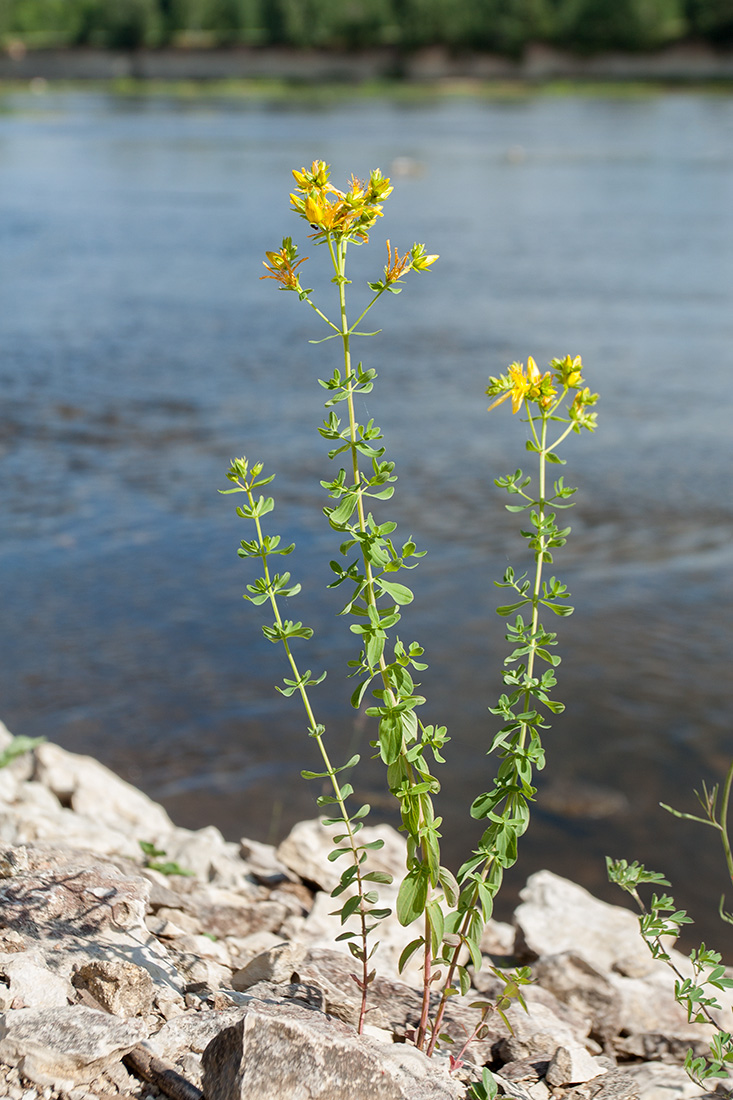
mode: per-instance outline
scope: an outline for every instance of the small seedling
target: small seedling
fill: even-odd
[[[161,858],[166,856],[165,850],[159,849],[151,842],[142,841],[138,841],[140,847],[145,857],[145,867],[149,869],[157,871],[167,876],[174,876],[193,877],[195,872],[182,868],[177,862],[171,861],[161,861]]]

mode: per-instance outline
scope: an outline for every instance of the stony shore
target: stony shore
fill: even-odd
[[[314,83],[339,81],[349,83],[399,79],[418,83],[512,81],[535,83],[554,80],[703,82],[733,80],[733,49],[716,49],[701,43],[682,43],[651,53],[602,53],[583,57],[540,44],[529,46],[519,60],[485,53],[452,54],[441,46],[403,54],[387,48],[345,53],[332,51],[279,48],[202,49],[198,48],[124,51],[108,51],[89,48],[26,50],[19,41],[0,49],[0,80],[154,80],[158,81],[277,80]]]
[[[397,974],[397,958],[416,932],[389,918],[382,927],[364,1037],[355,1034],[359,997],[350,956],[333,941],[340,929],[329,892],[337,880],[328,832],[317,820],[298,824],[277,849],[254,841],[227,842],[213,826],[194,831],[176,827],[161,807],[94,760],[45,742],[0,770],[0,1096],[15,1100],[158,1100],[281,1100],[462,1100],[487,1063],[496,1074],[501,1095],[524,1100],[686,1100],[704,1096],[681,1068],[688,1047],[706,1048],[708,1028],[690,1024],[673,997],[670,970],[649,958],[631,911],[599,901],[575,884],[543,871],[530,877],[511,924],[490,923],[481,946],[486,961],[468,997],[451,1001],[444,1030],[456,1041],[429,1061],[408,1040],[420,1014],[417,969]],[[530,964],[534,980],[526,994],[528,1010],[509,1009],[510,1030],[490,1013],[488,1035],[471,1045],[458,1072],[449,1073],[448,1050],[459,1051],[477,1016],[470,1003],[491,998],[498,984],[487,968]],[[404,868],[404,840],[387,825],[364,830],[385,841],[370,865],[399,877]],[[139,842],[156,845],[159,863],[176,863],[186,876],[148,868]],[[13,740],[0,723],[0,752]],[[395,887],[381,890],[384,903],[394,902]],[[674,953],[677,966],[685,972],[686,960]]]

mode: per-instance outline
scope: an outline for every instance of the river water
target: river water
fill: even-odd
[[[694,809],[693,786],[722,779],[733,749],[731,654],[733,496],[730,489],[733,340],[733,96],[721,93],[361,97],[301,91],[285,98],[125,97],[97,92],[4,93],[0,101],[0,412],[1,714],[11,730],[95,755],[163,802],[180,824],[217,824],[227,836],[277,840],[295,820],[314,814],[314,788],[298,775],[317,762],[297,703],[273,692],[284,671],[280,653],[261,638],[261,614],[240,598],[252,574],[235,554],[248,526],[234,514],[234,498],[218,496],[231,455],[247,454],[278,474],[272,527],[298,546],[288,565],[305,590],[290,611],[317,629],[304,660],[331,673],[316,696],[335,757],[368,752],[369,724],[350,709],[342,675],[354,638],[334,615],[340,593],[325,593],[337,542],[322,518],[319,479],[332,475],[319,435],[323,395],[315,380],[336,366],[336,345],[308,345],[325,334],[311,310],[259,278],[264,250],[307,227],[287,211],[292,169],[319,157],[333,163],[335,182],[379,166],[397,182],[370,248],[353,253],[353,294],[381,272],[385,236],[402,248],[418,239],[442,259],[372,318],[384,332],[357,349],[381,377],[360,411],[381,425],[399,476],[397,495],[379,510],[427,550],[399,631],[426,645],[429,719],[447,723],[451,736],[440,804],[448,859],[459,863],[477,835],[466,805],[489,782],[493,706],[506,647],[493,581],[524,560],[517,518],[506,513],[492,478],[525,462],[522,426],[505,406],[487,416],[486,381],[516,359],[582,353],[590,386],[601,393],[598,432],[568,441],[566,481],[578,486],[571,539],[552,567],[573,592],[576,615],[556,622],[562,658],[557,695],[568,707],[546,736],[548,763],[502,912],[530,872],[544,865],[620,902],[605,880],[604,855],[625,856],[666,872],[705,936],[722,946],[731,939],[713,912],[727,880],[713,830],[672,819],[657,802]],[[377,766],[368,764],[354,782],[379,817],[397,823]]]

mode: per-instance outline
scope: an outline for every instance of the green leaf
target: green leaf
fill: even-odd
[[[401,925],[406,926],[419,917],[425,910],[428,888],[428,876],[427,869],[423,864],[408,872],[399,889],[396,906],[398,919]]]
[[[358,910],[361,902],[361,899],[358,894],[348,899],[344,904],[341,910],[329,915],[339,915],[340,917],[341,924],[344,924],[346,920]]]
[[[381,587],[394,601],[399,607],[411,603],[414,597],[412,591],[404,585],[391,581],[387,581],[382,576],[377,580]]]
[[[409,960],[412,956],[424,943],[424,937],[419,937],[408,944],[401,953],[398,963],[398,971],[401,973]]]
[[[434,956],[439,953],[443,938],[445,919],[439,902],[436,900],[429,903],[426,910],[431,930],[431,949]]]
[[[381,758],[385,764],[389,765],[395,762],[398,758],[402,749],[402,723],[398,714],[388,714],[381,718],[379,726],[379,745]]]
[[[393,881],[393,876],[386,872],[378,871],[369,871],[362,875],[362,880],[365,881],[375,882],[385,884],[391,884]]]
[[[566,604],[561,604],[551,603],[544,600],[539,601],[547,606],[557,615],[562,617],[566,617],[574,613],[574,607]]]
[[[452,907],[456,905],[459,893],[459,887],[454,875],[448,868],[441,866],[439,870],[439,880],[444,892],[448,905]]]
[[[351,699],[351,706],[355,709],[359,708],[369,685],[375,676],[371,675],[358,685],[352,694]]]
[[[358,494],[349,492],[345,495],[339,504],[333,509],[323,509],[331,522],[340,525],[346,523],[353,513],[357,505],[358,499]]]
[[[507,617],[508,616],[523,606],[531,602],[528,597],[510,605],[502,605],[496,609],[497,614],[503,617]]]
[[[37,746],[45,741],[45,737],[31,738],[24,735],[20,735],[13,738],[0,755],[0,768],[5,767],[15,759],[20,756],[33,750]]]

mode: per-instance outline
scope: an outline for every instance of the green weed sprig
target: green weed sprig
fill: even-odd
[[[607,860],[608,877],[634,898],[641,912],[639,921],[641,935],[654,958],[666,962],[676,976],[675,998],[687,1011],[689,1021],[710,1023],[715,1029],[707,1057],[688,1050],[684,1066],[693,1081],[703,1087],[706,1080],[718,1077],[729,1078],[733,1069],[733,1034],[719,1029],[709,1010],[722,1008],[713,991],[733,987],[733,980],[725,977],[720,954],[707,948],[704,943],[690,952],[689,957],[693,970],[693,979],[684,978],[661,943],[661,935],[678,937],[682,926],[693,922],[683,910],[676,910],[672,897],[653,895],[649,912],[638,893],[638,885],[646,883],[671,885],[661,874],[649,871],[636,862],[628,864],[626,860]],[[705,816],[678,811],[662,802],[661,807],[676,817],[710,826],[719,833],[729,877],[733,880],[733,859],[728,828],[728,814],[733,776],[732,761],[724,779],[721,805],[718,811],[719,784],[715,784],[710,791],[704,782],[701,791],[694,792]],[[733,924],[733,914],[725,911],[725,896],[721,895],[718,914],[725,923]]]
[[[499,585],[513,590],[513,602],[498,610],[505,617],[528,605],[529,622],[518,614],[507,632],[514,649],[505,663],[504,682],[509,689],[493,710],[504,722],[491,747],[502,759],[493,788],[473,801],[472,816],[489,821],[479,848],[461,869],[458,880],[440,861],[440,818],[434,814],[433,797],[440,788],[432,768],[445,762],[443,751],[449,739],[445,726],[424,723],[417,712],[426,702],[413,675],[427,668],[422,647],[414,641],[407,645],[393,633],[414,593],[394,575],[418,565],[421,555],[412,539],[395,541],[396,523],[375,517],[374,510],[394,494],[394,463],[387,459],[381,431],[370,418],[364,425],[357,420],[355,398],[372,391],[378,372],[352,360],[352,339],[377,334],[360,330],[363,319],[385,293],[399,294],[405,274],[427,271],[437,259],[418,243],[402,255],[387,242],[387,259],[382,278],[368,283],[371,295],[354,322],[348,316],[346,259],[349,246],[366,243],[392,187],[378,170],[365,183],[353,178],[345,192],[330,184],[329,167],[320,161],[293,173],[297,190],[291,195],[292,209],[311,225],[311,241],[328,249],[338,298],[337,320],[330,318],[301,281],[304,262],[289,236],[278,251],[267,252],[266,276],[310,306],[330,331],[320,342],[340,339],[343,363],[319,383],[327,392],[327,415],[319,432],[331,445],[328,457],[345,462],[333,478],[320,482],[333,502],[323,509],[330,526],[340,537],[340,560],[331,560],[332,587],[347,586],[347,599],[341,611],[360,643],[359,655],[348,663],[357,682],[350,703],[360,709],[368,692],[374,701],[365,711],[379,723],[372,746],[387,768],[387,785],[398,802],[407,844],[407,869],[397,896],[396,913],[403,926],[422,918],[423,930],[401,953],[400,970],[416,952],[422,951],[423,997],[415,1044],[433,1054],[448,998],[470,988],[470,977],[460,957],[466,948],[477,971],[481,965],[480,939],[504,871],[516,858],[517,839],[528,826],[533,769],[544,766],[539,730],[547,728],[544,712],[557,713],[563,706],[549,698],[559,658],[549,652],[556,639],[538,621],[541,605],[560,615],[569,614],[567,588],[554,578],[543,580],[543,569],[569,532],[555,523],[555,513],[573,492],[560,478],[547,495],[546,464],[563,462],[555,452],[570,432],[595,428],[594,396],[582,383],[580,359],[555,360],[544,376],[531,358],[526,369],[513,363],[507,377],[492,378],[488,393],[500,395],[494,406],[511,396],[515,413],[525,404],[530,432],[527,448],[539,457],[539,486],[535,495],[528,492],[531,481],[519,471],[496,482],[520,502],[507,506],[514,511],[529,510],[530,529],[524,532],[537,563],[533,580],[508,570]],[[299,690],[327,769],[318,776],[330,778],[345,830],[346,846],[331,855],[350,854],[352,863],[343,875],[359,894],[341,909],[342,922],[351,914],[380,919],[382,913],[362,887],[361,865],[365,856],[348,829],[355,821],[360,828],[368,806],[351,817],[345,804],[352,785],[337,783],[336,772],[356,765],[358,756],[338,770],[331,767],[307,695],[311,673],[299,674],[289,646],[290,638],[311,636],[308,628],[281,620],[276,598],[296,594],[288,574],[270,576],[266,561],[270,553],[290,553],[262,536],[258,518],[273,507],[271,499],[253,497],[261,469],[248,476],[244,459],[228,475],[249,498],[240,514],[256,521],[257,539],[241,545],[240,555],[261,557],[265,575],[248,588],[254,603],[270,600],[277,622],[264,633],[270,640],[283,642],[295,678],[286,682],[287,695]],[[494,1010],[502,1012],[529,978],[526,972],[497,973],[504,986]],[[366,1000],[367,927],[363,922],[360,945],[350,944],[353,954],[364,961],[362,1019]],[[436,1019],[429,1021],[431,988],[443,986]],[[561,427],[551,443],[547,432],[558,423]],[[551,666],[542,673],[534,667],[542,661]]]
[[[687,1053],[684,1065],[689,1077],[704,1089],[705,1082],[715,1078],[728,1078],[733,1067],[733,1036],[719,1027],[711,1012],[722,1008],[715,991],[733,988],[733,979],[726,977],[720,954],[701,943],[699,948],[691,950],[688,957],[692,965],[693,978],[685,978],[673,961],[661,940],[663,936],[677,939],[683,925],[694,923],[684,910],[677,910],[673,897],[653,894],[648,911],[638,892],[641,884],[671,885],[660,873],[647,871],[641,863],[607,859],[608,878],[632,896],[640,909],[639,925],[642,937],[654,959],[665,962],[675,975],[675,1000],[687,1010],[688,1022],[709,1023],[714,1029],[707,1055],[696,1055],[691,1048]]]
[[[660,803],[661,807],[676,817],[710,826],[718,832],[724,855],[729,878],[733,881],[733,856],[728,828],[728,815],[733,777],[733,761],[731,761],[724,782],[720,810],[718,811],[719,784],[715,784],[709,791],[704,781],[702,785],[702,792],[695,790],[694,793],[704,812],[704,818],[697,815],[679,811],[664,803]],[[719,915],[726,923],[733,924],[733,914],[725,912],[725,894],[720,897]]]

